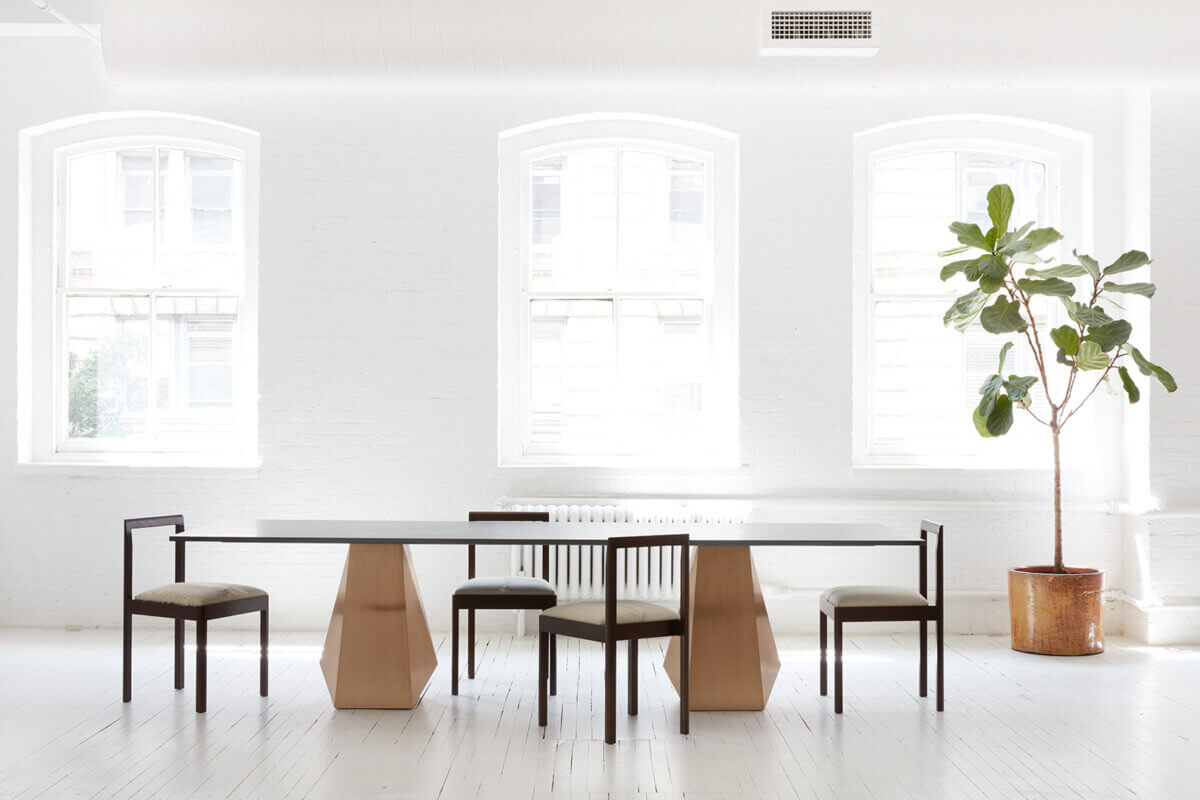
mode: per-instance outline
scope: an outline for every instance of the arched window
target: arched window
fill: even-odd
[[[255,457],[256,394],[255,343],[258,137],[253,133],[210,121],[164,115],[104,115],[26,131],[21,138],[29,182],[23,192],[29,207],[28,251],[23,254],[30,301],[27,450],[30,460],[202,464],[217,458],[222,463],[246,463]]]
[[[501,182],[500,397],[500,459],[505,464],[730,464],[736,457],[736,140],[730,135],[704,128],[651,118],[590,116],[567,119],[507,132],[500,137]]]
[[[1001,340],[975,327],[962,334],[943,326],[941,317],[956,295],[966,293],[958,283],[940,281],[938,252],[956,244],[946,227],[954,220],[974,221],[988,228],[986,194],[995,183],[1009,183],[1018,199],[1012,218],[1016,225],[1029,221],[1058,228],[1072,246],[1086,249],[1090,243],[1089,183],[1090,143],[1086,135],[1009,118],[932,118],[860,132],[855,139],[855,321],[854,456],[857,465],[1001,466],[1029,464],[1028,451],[1049,446],[1035,425],[1018,425],[1002,440],[982,440],[970,425],[970,410],[979,402],[978,387],[995,371]],[[1018,345],[1005,368],[1019,374],[1037,374],[1030,356]],[[1061,309],[1051,300],[1041,297],[1034,313],[1044,322],[1058,319]],[[1035,407],[1046,402],[1041,392],[1035,392]]]

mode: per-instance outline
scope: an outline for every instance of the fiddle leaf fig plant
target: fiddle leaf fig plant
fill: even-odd
[[[980,400],[972,415],[975,428],[983,438],[1007,434],[1019,413],[1048,428],[1053,442],[1054,520],[1054,571],[1066,573],[1062,552],[1062,493],[1060,447],[1061,431],[1115,371],[1128,402],[1137,403],[1142,395],[1133,370],[1158,382],[1168,393],[1177,390],[1176,381],[1166,369],[1150,361],[1131,341],[1132,327],[1127,320],[1112,316],[1122,308],[1113,295],[1155,296],[1156,286],[1147,282],[1120,283],[1110,278],[1149,265],[1149,255],[1133,249],[1103,268],[1094,257],[1073,251],[1073,259],[1057,265],[1038,254],[1063,237],[1051,227],[1035,228],[1031,222],[1010,230],[1015,198],[1009,185],[994,185],[987,194],[990,229],[984,232],[975,223],[955,222],[948,227],[961,245],[939,253],[939,257],[960,257],[940,269],[943,282],[961,275],[974,288],[954,301],[943,317],[944,324],[963,332],[977,322],[989,333],[1010,338],[1001,345],[997,369],[979,389]],[[1040,329],[1031,306],[1038,295],[1059,299],[1069,322],[1047,330]],[[1024,341],[1036,366],[1037,375],[1005,374],[1005,364],[1015,339]],[[1045,411],[1034,410],[1033,392],[1045,396]]]

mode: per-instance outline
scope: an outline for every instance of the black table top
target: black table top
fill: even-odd
[[[611,536],[636,536],[688,533],[693,544],[732,546],[913,546],[923,544],[919,534],[900,533],[875,523],[802,522],[798,523],[664,523],[574,522],[502,522],[358,520],[308,520],[240,519],[209,523],[170,537],[172,541],[197,542],[394,544],[602,545]]]

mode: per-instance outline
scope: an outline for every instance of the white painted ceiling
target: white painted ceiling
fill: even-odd
[[[671,83],[798,83],[805,86],[1076,85],[1200,85],[1200,3],[1195,0],[1004,0],[881,0],[877,15],[881,49],[874,58],[771,58],[760,56],[762,11],[854,7],[853,0],[759,3],[750,0],[106,0],[101,26],[105,66],[121,82],[232,82],[437,85],[515,83],[554,84],[650,82]],[[50,0],[61,12],[95,16],[99,0]],[[2,0],[5,22],[40,14],[27,0]]]

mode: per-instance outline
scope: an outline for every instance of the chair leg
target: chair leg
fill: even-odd
[[[680,728],[681,734],[685,735],[689,734],[690,690],[690,679],[689,675],[690,663],[690,638],[685,630],[680,636],[679,659]]]
[[[207,685],[206,676],[207,646],[207,621],[202,618],[196,621],[196,673],[195,677],[196,687],[196,713],[202,713],[206,712],[206,695]]]
[[[826,696],[828,692],[827,657],[828,630],[827,617],[823,611],[819,611],[819,695]]]
[[[468,609],[467,614],[467,636],[468,640],[467,645],[467,675],[468,679],[475,679],[475,609]]]
[[[268,697],[268,659],[269,637],[269,612],[266,607],[260,611],[260,696],[264,697]]]
[[[628,676],[627,680],[628,704],[628,714],[635,717],[638,713],[638,640],[630,639],[627,644],[628,654]]]
[[[184,676],[184,620],[177,618],[174,622],[174,686],[176,690],[183,690],[185,681]]]
[[[555,634],[549,634],[549,694],[553,696],[557,696],[557,638]]]
[[[605,665],[604,682],[604,711],[605,743],[614,744],[616,740],[615,702],[616,684],[616,642],[612,639],[605,641],[604,650]]]
[[[926,697],[928,692],[928,649],[927,644],[928,628],[928,624],[927,620],[919,620],[919,697]]]
[[[945,688],[944,673],[944,621],[939,619],[935,622],[936,634],[936,654],[937,664],[936,685],[937,699],[936,705],[939,712],[944,711]]]
[[[459,695],[459,622],[460,610],[456,602],[452,602],[452,607],[451,656],[451,695]]]
[[[546,727],[548,718],[547,678],[549,653],[548,634],[543,632],[539,632],[538,688],[538,724],[542,727]]]
[[[132,614],[126,611],[123,615],[123,662],[122,685],[122,696],[123,702],[131,702],[132,668]]]
[[[843,711],[843,624],[840,618],[835,613],[834,621],[834,712],[840,715]]]

